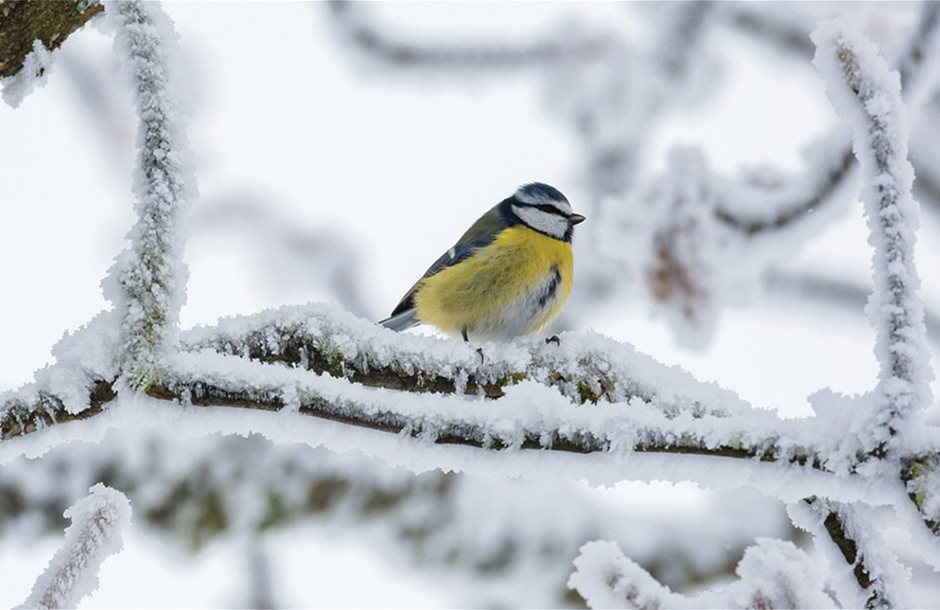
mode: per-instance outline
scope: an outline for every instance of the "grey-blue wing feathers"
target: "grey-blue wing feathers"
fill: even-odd
[[[392,312],[390,317],[378,323],[397,331],[404,330],[421,323],[415,315],[414,297],[422,280],[432,276],[444,269],[468,258],[480,249],[492,243],[500,232],[512,224],[504,216],[500,211],[500,205],[496,205],[481,217],[460,237],[456,244],[435,261],[405,295]]]

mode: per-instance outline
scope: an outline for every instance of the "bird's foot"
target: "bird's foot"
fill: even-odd
[[[553,343],[557,345],[558,346],[560,346],[560,339],[558,335],[554,335],[550,337],[545,339],[545,344],[547,345]]]
[[[481,360],[479,365],[483,365],[485,361],[485,358],[483,350],[480,346],[476,350],[476,351],[479,355]]]

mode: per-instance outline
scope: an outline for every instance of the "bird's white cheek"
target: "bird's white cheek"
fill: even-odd
[[[539,210],[540,209],[518,206],[512,206],[513,211],[529,226],[534,229],[560,239],[564,236],[568,228],[568,221],[564,217]]]

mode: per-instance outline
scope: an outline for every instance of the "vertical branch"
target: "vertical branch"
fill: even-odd
[[[845,33],[839,24],[826,24],[812,34],[817,47],[814,63],[827,79],[829,95],[838,110],[851,119],[854,130],[854,146],[866,183],[862,196],[871,234],[869,240],[875,250],[873,260],[874,288],[867,311],[877,332],[875,352],[880,365],[878,391],[880,402],[870,427],[870,438],[863,439],[872,455],[884,455],[906,416],[930,404],[929,380],[931,376],[922,303],[917,293],[920,284],[914,263],[914,246],[919,210],[911,194],[913,170],[908,160],[907,118],[902,100],[898,73],[890,70],[873,45],[862,37]]]
[[[65,512],[65,516],[71,519],[72,523],[65,531],[65,543],[56,553],[43,573],[36,581],[30,595],[23,604],[22,608],[73,608],[87,595],[98,587],[97,574],[102,563],[107,557],[120,551],[122,547],[121,533],[130,522],[131,512],[130,504],[124,494],[99,483],[91,488],[89,495],[77,502]]]
[[[158,3],[123,0],[107,6],[106,13],[115,30],[115,52],[132,82],[139,123],[137,136],[139,150],[135,180],[137,222],[130,234],[130,248],[119,257],[111,276],[117,275],[118,290],[110,289],[109,297],[123,312],[123,351],[119,357],[124,379],[132,387],[146,390],[157,378],[163,351],[176,341],[178,316],[184,297],[186,270],[181,260],[183,241],[181,227],[183,214],[194,195],[194,178],[187,164],[188,146],[176,104],[168,63],[169,47],[176,35]]]

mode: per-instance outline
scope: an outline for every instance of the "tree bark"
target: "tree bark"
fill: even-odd
[[[18,73],[22,67],[26,56],[32,51],[34,40],[38,39],[49,51],[58,48],[70,34],[79,29],[93,17],[103,12],[103,5],[85,0],[30,1],[24,0],[8,0],[0,4],[0,77],[10,77]]]

